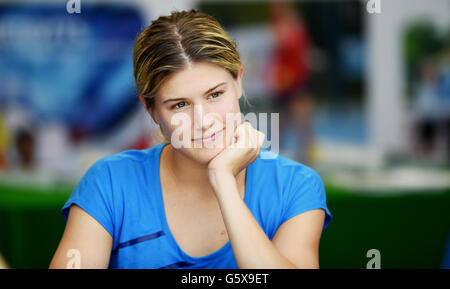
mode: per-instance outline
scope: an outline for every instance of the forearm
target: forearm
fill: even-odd
[[[220,206],[229,237],[239,269],[270,268],[276,269],[289,268],[297,268],[287,258],[283,256],[268,238],[257,222],[245,203],[240,197],[235,177],[231,173],[217,172],[212,172],[210,178]]]

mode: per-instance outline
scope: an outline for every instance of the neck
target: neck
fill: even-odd
[[[201,164],[187,157],[182,153],[174,149],[170,143],[164,149],[166,163],[168,168],[172,175],[173,179],[177,182],[177,186],[184,188],[188,191],[193,192],[197,192],[203,195],[209,195],[214,196],[214,192],[209,181],[207,174],[207,164]],[[246,169],[244,169],[235,177],[239,188],[242,188],[241,196],[243,196],[245,187]]]
[[[173,173],[178,183],[191,188],[196,187],[200,187],[205,188],[209,183],[207,176],[207,164],[204,165],[194,161],[186,156],[182,153],[174,149],[170,143],[167,147],[167,156],[168,164],[170,169]]]

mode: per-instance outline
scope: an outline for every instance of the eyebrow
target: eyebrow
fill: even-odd
[[[211,92],[217,88],[225,84],[226,84],[226,82],[222,82],[209,89],[205,92],[204,93],[203,95],[205,95]],[[186,99],[184,98],[170,98],[172,99],[168,99],[162,102],[164,104],[168,102],[182,100]]]

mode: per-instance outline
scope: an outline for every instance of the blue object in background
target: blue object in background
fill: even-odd
[[[91,134],[103,131],[117,123],[138,104],[133,77],[132,56],[134,41],[143,26],[142,17],[134,6],[118,4],[96,5],[82,4],[81,14],[68,14],[64,2],[51,4],[0,4],[0,80],[0,103],[6,110],[10,106],[19,106],[29,111],[34,122],[43,123],[56,121],[64,123],[71,129],[83,134]]]

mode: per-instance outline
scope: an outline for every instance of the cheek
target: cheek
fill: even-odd
[[[215,112],[219,115],[221,116],[224,125],[226,125],[227,119],[227,117],[232,117],[236,118],[239,116],[240,112],[239,102],[234,99],[230,99],[221,103],[215,108]]]
[[[188,144],[190,143],[192,135],[191,124],[191,123],[190,119],[185,119],[182,121],[177,121],[175,118],[173,123],[171,123],[169,119],[166,125],[167,127],[166,134],[170,141],[171,140],[173,136],[174,140],[178,140],[183,143]]]
[[[165,121],[160,121],[159,125],[165,137],[166,137],[170,138],[170,135],[172,131],[172,127],[170,125],[170,120],[169,122]]]

